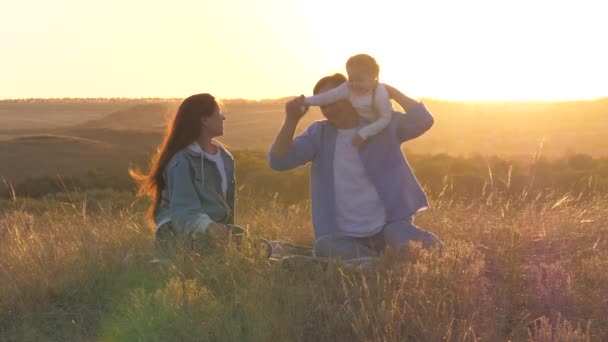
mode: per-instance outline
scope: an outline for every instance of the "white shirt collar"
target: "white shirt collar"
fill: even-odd
[[[202,155],[204,154],[204,152],[200,146],[197,141],[195,141],[187,147],[190,150],[195,153]],[[212,140],[212,144],[218,147],[219,149],[224,150],[225,150],[224,146],[219,142],[215,140]]]
[[[200,146],[197,141],[195,141],[187,147],[187,148],[193,152],[200,154],[203,154],[203,152]]]

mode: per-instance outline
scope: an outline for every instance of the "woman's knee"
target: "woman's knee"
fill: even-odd
[[[178,243],[178,237],[176,233],[171,227],[169,223],[165,223],[156,229],[155,234],[155,246],[157,250],[163,254],[173,254],[176,252]]]

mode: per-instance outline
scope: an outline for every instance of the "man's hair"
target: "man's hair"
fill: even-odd
[[[343,74],[339,73],[335,73],[335,74],[328,76],[322,78],[318,81],[313,90],[313,95],[317,95],[319,93],[320,89],[325,87],[328,85],[334,85],[334,88],[338,86],[347,81],[347,79]]]

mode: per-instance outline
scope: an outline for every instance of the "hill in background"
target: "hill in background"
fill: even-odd
[[[64,99],[60,100],[26,100],[0,101],[0,118],[3,124],[0,130],[0,146],[0,176],[14,183],[33,178],[61,175],[80,175],[89,170],[102,170],[123,175],[129,165],[147,166],[147,160],[161,141],[164,128],[180,100],[173,99]],[[608,98],[594,101],[540,103],[532,102],[511,103],[487,102],[453,102],[430,100],[424,101],[436,118],[435,126],[425,135],[403,146],[409,153],[428,154],[516,156],[531,159],[541,143],[543,156],[556,157],[581,153],[596,156],[608,156],[608,139],[604,136],[608,129]],[[234,150],[267,150],[283,120],[285,99],[258,101],[237,99],[223,101],[223,109],[227,116],[225,134],[220,140]],[[312,122],[322,118],[317,108],[312,108],[298,128],[300,132]]]

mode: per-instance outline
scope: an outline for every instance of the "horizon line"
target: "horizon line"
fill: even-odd
[[[498,99],[459,99],[439,98],[422,96],[413,98],[419,101],[452,102],[483,103],[502,103],[507,102],[514,103],[533,103],[580,102],[591,102],[595,101],[608,100],[608,95],[599,97],[587,98],[555,99]],[[34,100],[47,101],[70,100],[97,100],[101,99],[108,100],[163,100],[167,101],[182,100],[188,97],[160,97],[156,96],[146,97],[125,97],[115,96],[113,97],[34,97],[12,98],[0,98],[0,102],[25,101],[30,101]],[[229,98],[218,98],[219,101],[238,101],[259,102],[283,100],[297,97],[294,95],[274,98],[263,98],[259,99],[235,97]]]

